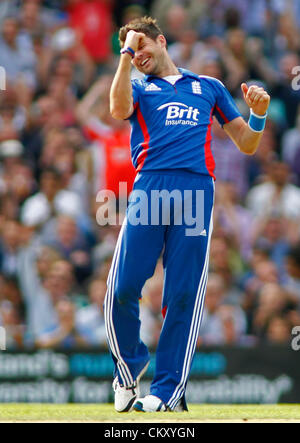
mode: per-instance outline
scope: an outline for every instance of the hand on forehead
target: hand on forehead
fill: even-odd
[[[140,45],[145,42],[146,36],[144,33],[133,31],[135,30],[130,30],[127,34],[125,44],[125,46],[129,46],[133,48],[135,50],[137,50]]]

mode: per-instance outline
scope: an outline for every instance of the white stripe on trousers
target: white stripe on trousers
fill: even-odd
[[[128,387],[132,386],[134,382],[130,371],[127,365],[121,355],[113,322],[112,314],[113,310],[114,296],[115,283],[116,277],[116,273],[118,268],[120,256],[121,246],[125,225],[127,224],[127,219],[125,218],[120,232],[115,251],[110,271],[107,282],[108,289],[106,294],[105,303],[104,315],[105,319],[105,325],[108,342],[112,353],[117,360],[117,365],[120,375],[125,386]]]
[[[183,367],[181,379],[172,396],[167,403],[170,409],[174,409],[177,403],[183,395],[185,390],[185,386],[189,375],[191,363],[193,358],[198,337],[201,323],[206,290],[208,275],[209,256],[210,244],[213,227],[213,209],[212,207],[209,232],[205,261],[197,293],[195,304],[187,346]]]

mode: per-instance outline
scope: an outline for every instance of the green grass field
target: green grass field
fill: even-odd
[[[119,414],[114,411],[113,406],[108,404],[94,405],[69,405],[21,404],[0,404],[0,422],[99,422],[122,423],[147,422],[158,423],[211,422],[232,422],[239,421],[246,422],[265,421],[280,422],[284,421],[293,422],[300,422],[300,405],[189,405],[190,411],[182,413],[153,413],[149,414],[133,412],[123,414]]]

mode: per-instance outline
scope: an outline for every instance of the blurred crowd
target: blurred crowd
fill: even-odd
[[[214,229],[211,247],[210,271],[204,315],[199,345],[231,345],[254,346],[260,343],[289,343],[293,326],[300,325],[300,18],[300,2],[296,0],[170,0],[137,1],[88,0],[1,0],[0,5],[0,66],[6,70],[6,80],[0,72],[0,325],[6,328],[8,349],[101,346],[106,344],[102,305],[106,290],[106,282],[119,230],[119,225],[101,223],[99,190],[112,190],[120,201],[124,198],[118,182],[126,182],[130,192],[135,174],[130,158],[130,128],[128,122],[113,121],[109,113],[109,88],[119,59],[118,28],[133,18],[148,14],[157,18],[167,38],[170,53],[176,65],[223,80],[247,120],[250,113],[241,99],[240,84],[244,81],[263,85],[272,97],[267,126],[258,152],[252,158],[241,154],[216,122],[213,126],[213,146],[217,175]],[[161,306],[163,267],[159,261],[154,277],[145,286],[141,303],[142,339],[155,348],[162,323]]]

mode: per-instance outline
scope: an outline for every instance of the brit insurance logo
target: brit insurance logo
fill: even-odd
[[[169,102],[156,109],[159,111],[167,109],[165,125],[167,126],[172,125],[182,125],[197,126],[199,121],[198,117],[200,113],[198,109],[179,102]]]

